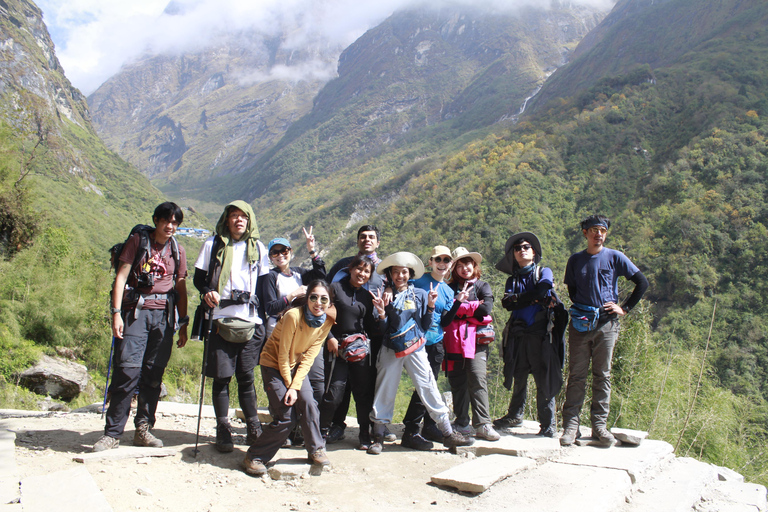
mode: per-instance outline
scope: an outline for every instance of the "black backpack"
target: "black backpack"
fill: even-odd
[[[131,269],[131,275],[137,279],[136,271],[144,258],[149,255],[150,249],[150,235],[155,229],[154,227],[142,224],[138,224],[133,227],[125,241],[114,245],[109,250],[111,267],[117,272],[120,265],[120,257],[127,242],[133,235],[138,233],[140,237],[140,242]],[[172,255],[174,260],[174,272],[173,279],[175,284],[179,266],[179,255],[178,244],[174,236],[170,238]]]

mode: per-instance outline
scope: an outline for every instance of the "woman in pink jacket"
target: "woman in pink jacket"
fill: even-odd
[[[475,437],[492,441],[498,440],[500,436],[493,428],[490,416],[486,373],[489,345],[477,343],[477,327],[490,323],[493,304],[493,296],[490,285],[484,281],[480,280],[482,256],[476,252],[469,252],[465,247],[457,247],[452,254],[454,262],[449,285],[455,293],[454,307],[444,314],[441,322],[445,333],[443,341],[445,351],[444,368],[447,374],[453,397],[453,405],[456,418],[454,429],[465,435],[471,435],[474,427]],[[473,414],[471,427],[469,412],[470,404]]]

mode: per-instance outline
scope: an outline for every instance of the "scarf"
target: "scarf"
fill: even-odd
[[[306,322],[310,327],[315,328],[321,327],[325,322],[327,316],[325,312],[321,316],[316,316],[310,311],[308,306],[304,306],[304,318]]]
[[[243,241],[247,243],[247,260],[250,265],[260,260],[258,244],[259,233],[254,213],[250,205],[241,200],[237,200],[228,204],[225,209],[216,226],[216,234],[224,241],[224,246],[218,251],[216,255],[211,255],[217,259],[219,268],[221,269],[216,290],[221,293],[230,277],[233,255],[233,245],[238,242]],[[248,222],[246,230],[244,234],[240,239],[236,241],[231,238],[227,221],[229,212],[232,207],[242,210],[248,217]]]
[[[536,262],[533,262],[528,265],[524,267],[516,269],[515,275],[519,276],[523,276],[527,275],[534,270],[536,266]]]
[[[393,307],[401,311],[403,310],[405,305],[406,297],[410,297],[415,304],[415,295],[413,281],[409,281],[406,289],[401,292],[397,293],[392,303]]]

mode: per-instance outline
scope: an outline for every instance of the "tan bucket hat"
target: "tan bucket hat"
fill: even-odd
[[[400,266],[409,268],[414,270],[414,279],[418,279],[423,275],[425,270],[423,262],[413,253],[403,251],[394,253],[388,256],[381,261],[376,269],[377,273],[383,275],[385,270],[393,266]]]

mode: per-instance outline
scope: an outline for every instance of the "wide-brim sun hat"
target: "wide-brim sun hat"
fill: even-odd
[[[420,278],[424,273],[424,263],[415,254],[403,251],[394,253],[388,256],[381,261],[376,269],[377,273],[383,275],[386,269],[395,266],[407,267],[414,271],[414,279]]]
[[[507,274],[513,274],[518,266],[514,254],[513,247],[522,240],[524,240],[530,243],[535,253],[534,262],[539,263],[542,256],[541,244],[537,236],[530,232],[522,232],[514,234],[510,237],[505,244],[505,253],[501,260],[495,266],[496,269]]]
[[[480,253],[476,252],[472,252],[468,251],[465,247],[460,246],[455,249],[454,250],[451,255],[454,261],[453,264],[455,265],[458,260],[469,257],[478,265],[482,262],[482,257]]]

